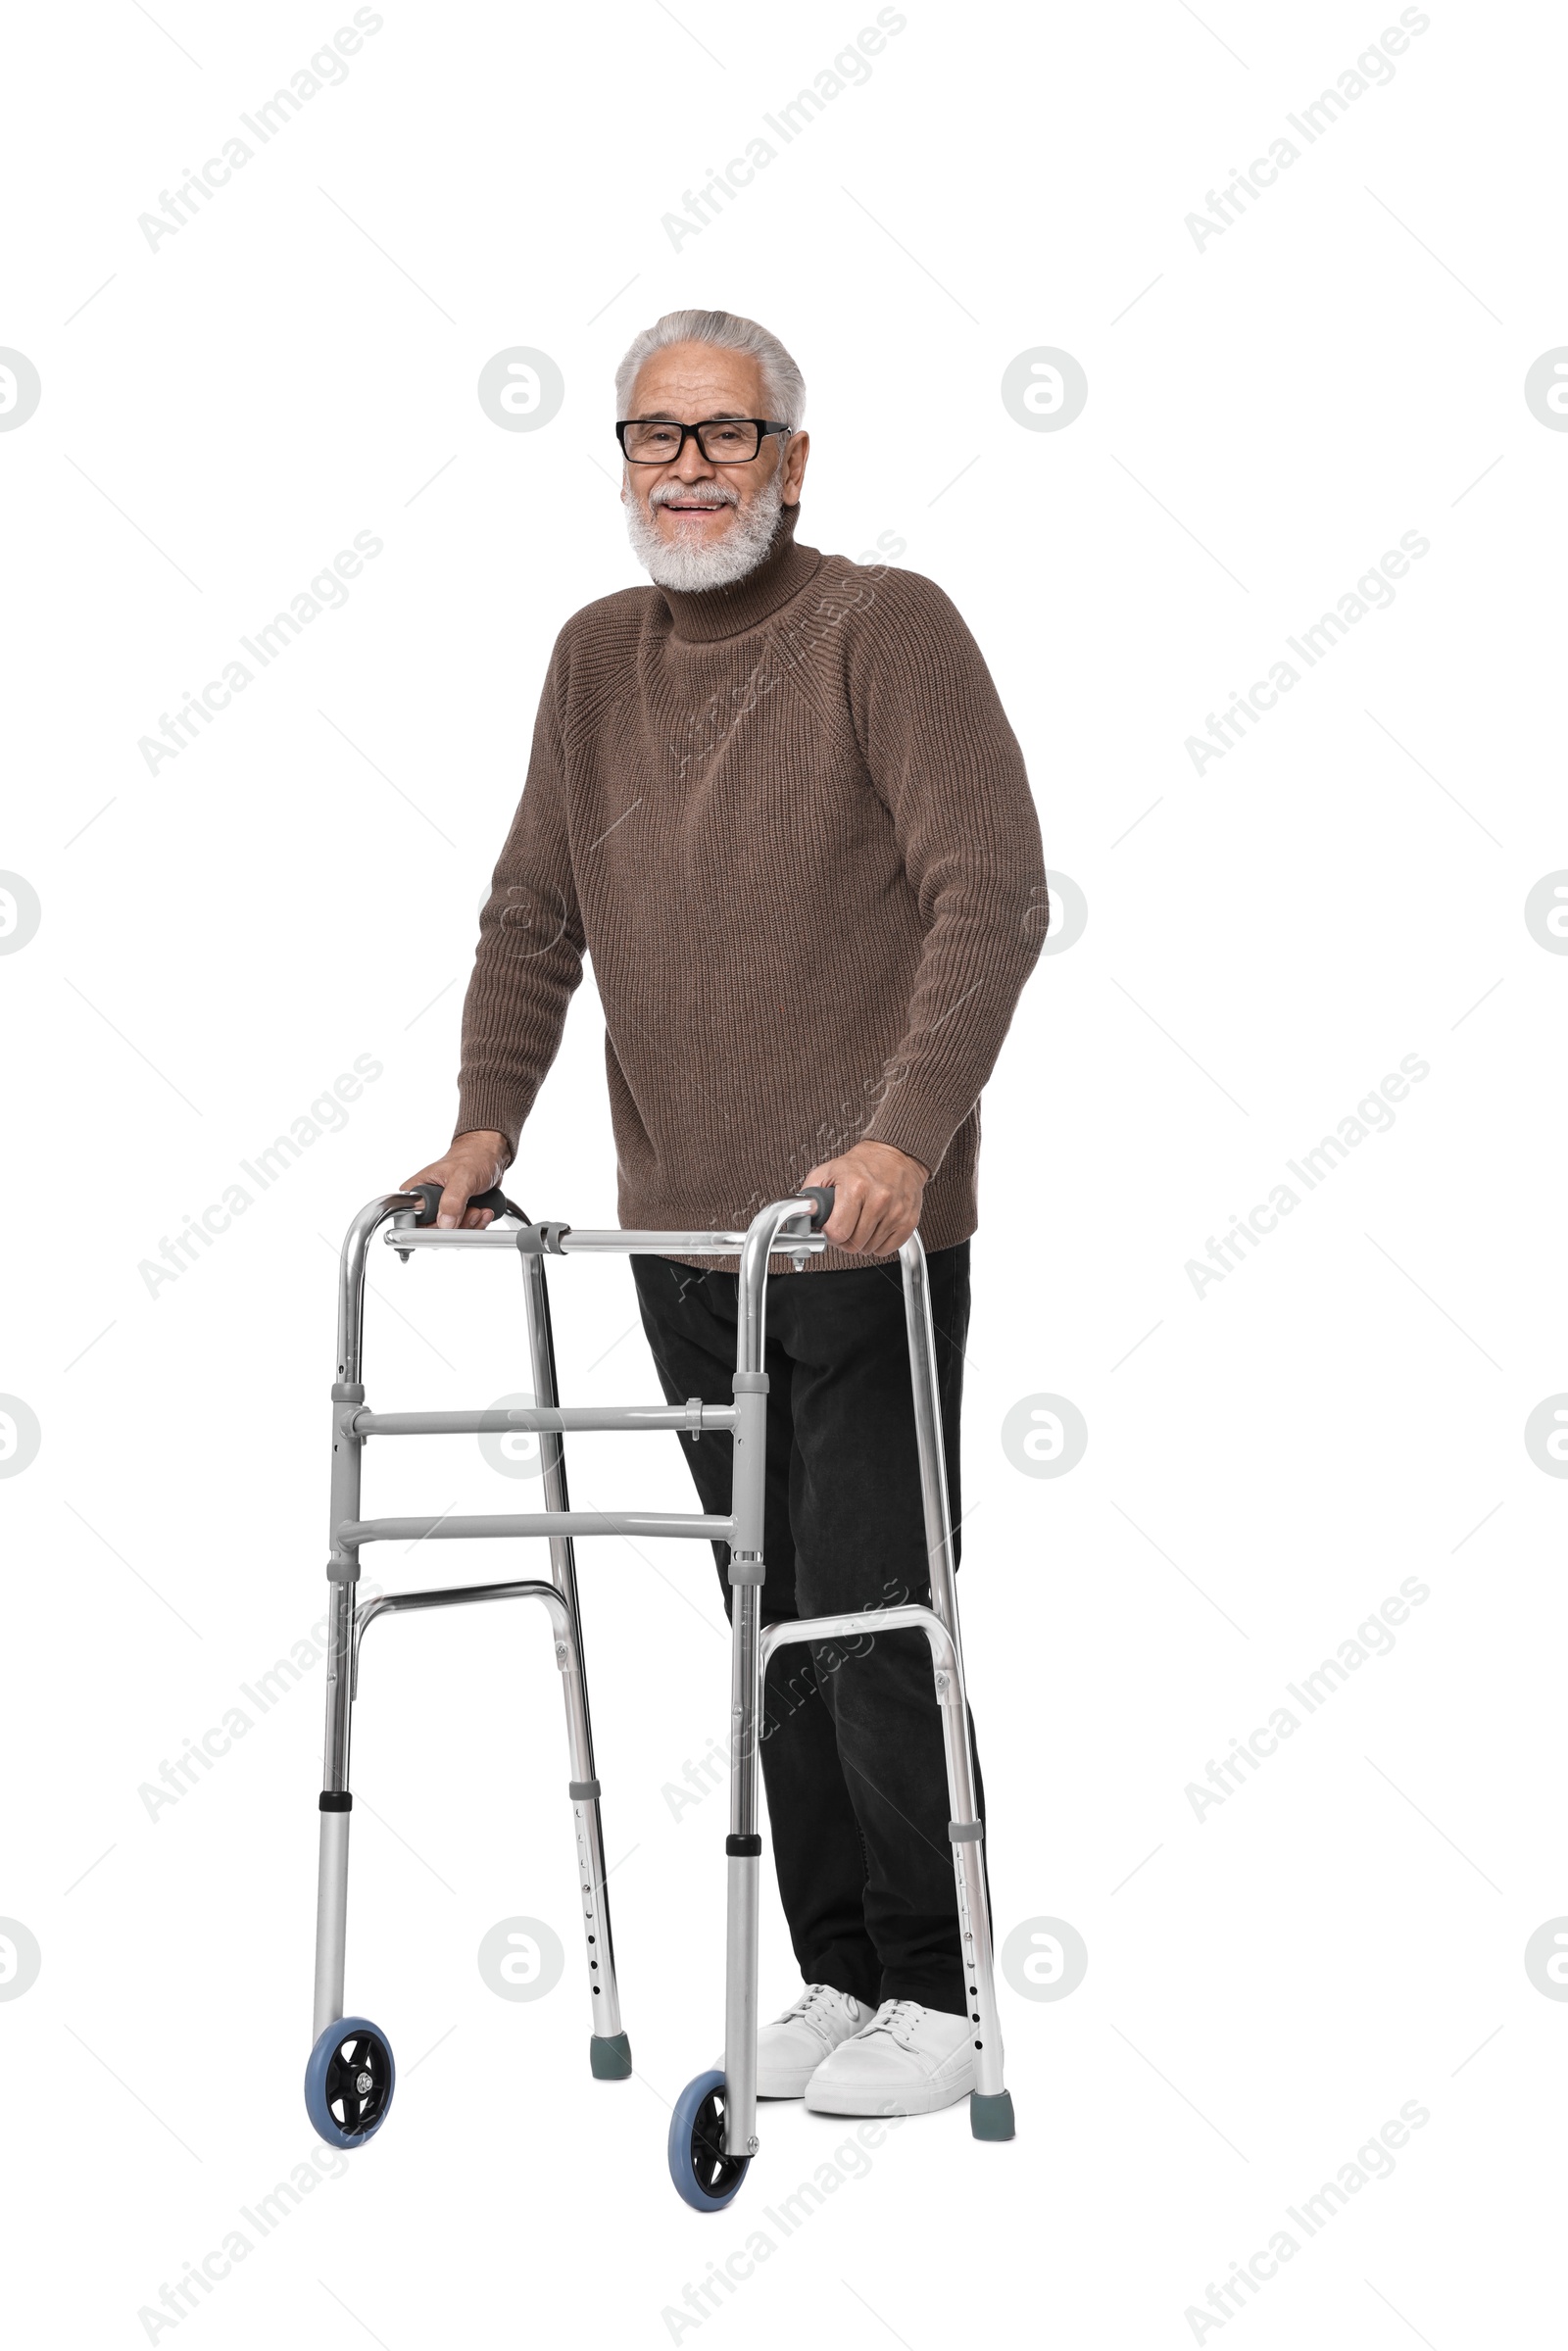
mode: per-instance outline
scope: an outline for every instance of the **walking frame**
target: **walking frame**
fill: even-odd
[[[732,1609],[731,1754],[724,2069],[696,2076],[676,2103],[668,2140],[675,2188],[697,2210],[719,2210],[735,2197],[756,2150],[760,1870],[758,1741],[763,1685],[771,1654],[787,1643],[841,1643],[885,1631],[919,1630],[927,1639],[944,1739],[960,1940],[974,2040],[973,2135],[990,2140],[1014,2135],[995,1998],[992,1945],[957,1616],[927,1267],[917,1232],[900,1249],[932,1603],[761,1626],[767,1375],[763,1367],[768,1258],[820,1253],[833,1190],[815,1187],[762,1208],[745,1232],[577,1230],[560,1221],[531,1222],[496,1190],[471,1203],[498,1212],[484,1230],[435,1230],[436,1184],[372,1200],[350,1225],[341,1257],[330,1503],[330,1601],[313,2037],[305,2093],[313,2125],[330,2144],[362,2146],[385,2121],[396,2081],[390,2041],[368,2018],[344,2013],[352,1718],[364,1634],[382,1615],[504,1599],[537,1599],[549,1617],[565,1708],[572,1811],[592,2008],[591,2072],[603,2081],[629,2077],[605,1881],[604,1843],[583,1656],[574,1549],[577,1536],[667,1537],[728,1543]],[[739,1257],[737,1351],[732,1402],[563,1408],[559,1400],[544,1257],[639,1253]],[[429,1249],[513,1252],[521,1264],[533,1405],[388,1413],[368,1409],[362,1375],[365,1282],[370,1246],[377,1234],[404,1258]],[[362,1518],[362,1471],[368,1439],[527,1431],[540,1436],[542,1511],[502,1514]],[[729,1431],[734,1444],[731,1512],[573,1511],[568,1500],[563,1441],[569,1432]],[[362,1547],[370,1543],[517,1537],[548,1541],[551,1577],[388,1593],[355,1604]]]

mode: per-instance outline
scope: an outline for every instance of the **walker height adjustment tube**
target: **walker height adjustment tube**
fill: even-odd
[[[336,1378],[331,1389],[330,1596],[323,1787],[320,1797],[314,2042],[304,2083],[309,2116],[328,2144],[357,2148],[378,2131],[391,2106],[396,2075],[390,2041],[377,2025],[345,2010],[350,1736],[363,1636],[380,1616],[514,1598],[537,1600],[547,1615],[564,1698],[572,1809],[592,2012],[591,2072],[604,2081],[629,2077],[605,1884],[604,1845],[585,1676],[574,1547],[578,1535],[725,1542],[733,1591],[725,2067],[696,2077],[676,2102],[667,2141],[675,2189],[696,2210],[719,2211],[736,2196],[756,2150],[757,1990],[760,1869],[758,1741],[762,1683],[772,1650],[786,1641],[839,1641],[871,1631],[920,1629],[929,1641],[948,1769],[951,1842],[977,2056],[971,2126],[982,2139],[1013,2135],[994,1997],[990,1929],[953,1579],[929,1295],[918,1234],[900,1250],[933,1604],[761,1628],[767,1375],[762,1371],[767,1265],[780,1252],[800,1264],[828,1246],[821,1234],[835,1204],[832,1187],[812,1188],[762,1209],[746,1231],[587,1230],[555,1220],[532,1224],[497,1188],[469,1203],[494,1211],[484,1229],[436,1230],[439,1186],[374,1199],[352,1223],[341,1255]],[[547,1256],[637,1253],[739,1258],[737,1356],[729,1402],[573,1407],[559,1404],[545,1265]],[[377,1234],[405,1259],[431,1248],[507,1251],[521,1267],[533,1406],[382,1414],[367,1407],[362,1369],[365,1288],[369,1246]],[[480,1433],[525,1429],[541,1436],[541,1509],[532,1513],[363,1517],[363,1454],[369,1439]],[[730,1512],[574,1511],[568,1502],[563,1439],[579,1431],[729,1433],[734,1466]],[[361,1551],[366,1543],[503,1538],[546,1541],[551,1578],[382,1593],[356,1606]]]

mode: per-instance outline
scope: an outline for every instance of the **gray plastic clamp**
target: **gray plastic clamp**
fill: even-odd
[[[561,1246],[563,1237],[572,1230],[571,1224],[563,1220],[541,1220],[535,1224],[520,1226],[515,1238],[517,1249],[523,1254],[564,1253]]]
[[[599,1798],[602,1792],[600,1780],[596,1779],[584,1781],[568,1781],[568,1795],[573,1801]]]
[[[333,1384],[331,1391],[331,1399],[335,1402],[352,1402],[358,1404],[365,1402],[366,1390],[363,1384],[338,1381]]]
[[[731,1586],[761,1586],[765,1581],[765,1568],[762,1555],[758,1552],[732,1550],[727,1572]]]
[[[983,1840],[984,1833],[983,1824],[977,1821],[966,1823],[949,1821],[948,1832],[950,1841],[955,1843]]]
[[[732,1376],[732,1393],[737,1395],[754,1393],[768,1394],[770,1386],[769,1376],[764,1372],[753,1372],[737,1371]]]

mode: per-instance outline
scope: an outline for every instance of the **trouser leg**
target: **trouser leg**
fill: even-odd
[[[764,1686],[760,1757],[778,1889],[803,1980],[829,1984],[872,2006],[879,2000],[880,1963],[864,1920],[866,1862],[857,1814],[839,1759],[835,1724],[821,1697],[812,1652],[790,1645],[773,1656]],[[697,1395],[707,1401],[729,1404],[735,1357],[736,1277],[641,1256],[632,1261],[642,1317],[664,1395],[673,1403]],[[764,1364],[770,1376],[764,1536],[763,1623],[796,1618],[794,1547],[789,1517],[792,1455],[791,1366],[782,1348],[770,1339]],[[714,1431],[683,1445],[704,1510],[725,1513],[731,1498],[731,1438]],[[728,1546],[714,1544],[722,1582]],[[722,1586],[727,1614],[733,1598],[727,1583]]]

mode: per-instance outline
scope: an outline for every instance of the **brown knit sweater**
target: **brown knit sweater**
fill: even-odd
[[[800,1184],[811,1166],[864,1138],[897,1146],[931,1171],[919,1229],[928,1251],[955,1244],[976,1229],[980,1096],[1046,931],[1041,837],[1018,748],[976,644],[944,592],[917,573],[857,564],[794,543],[795,508],[786,508],[769,557],[733,587],[694,594],[639,586],[589,604],[561,630],[543,688],[525,787],[495,871],[464,1010],[458,1132],[493,1128],[516,1151],[520,1130],[557,1051],[586,951],[601,994],[623,1226],[732,1230]],[[837,1271],[868,1262],[831,1249],[808,1265]]]

